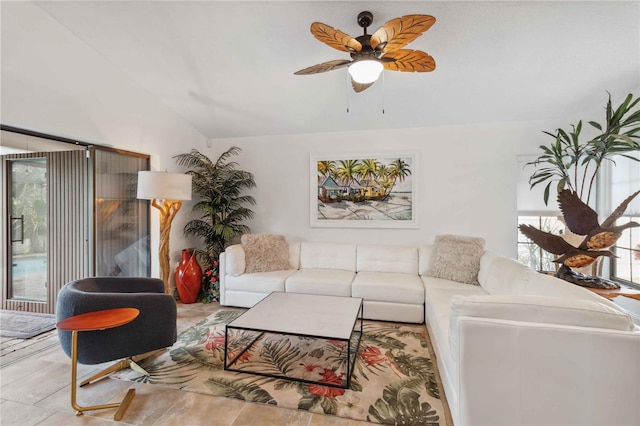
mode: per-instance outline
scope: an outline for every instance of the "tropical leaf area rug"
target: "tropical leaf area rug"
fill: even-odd
[[[224,371],[223,366],[225,338],[225,325],[241,314],[239,310],[221,310],[181,333],[170,350],[140,363],[151,376],[145,376],[132,370],[123,370],[110,376],[116,379],[162,385],[187,391],[239,399],[249,402],[262,403],[384,424],[405,425],[435,425],[446,424],[436,376],[436,368],[429,355],[425,326],[369,321],[364,321],[361,341],[349,389],[307,383],[240,372]],[[342,385],[346,371],[345,342],[272,334],[267,334],[239,357],[235,368],[248,371],[255,370],[271,374],[294,376],[324,383]],[[232,354],[245,343],[237,336],[230,340],[228,351]]]

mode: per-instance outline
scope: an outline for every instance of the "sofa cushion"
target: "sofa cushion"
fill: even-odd
[[[524,290],[524,281],[527,279],[525,273],[531,269],[515,260],[503,257],[491,253],[482,256],[480,267],[480,271],[478,277],[480,285],[490,294],[522,294]]]
[[[452,312],[452,317],[467,316],[517,321],[542,323],[632,331],[634,326],[630,315],[601,303],[589,300],[527,295],[467,295],[453,297],[451,306]]]
[[[320,243],[302,242],[300,249],[300,268],[327,269],[339,269],[356,272],[356,244],[334,243]]]
[[[625,312],[624,309],[612,301],[605,298],[585,288],[555,277],[528,269],[523,275],[521,294],[547,296],[574,299],[582,299],[597,302],[605,305],[613,309]]]
[[[295,272],[295,270],[285,270],[279,271],[264,272],[249,274],[246,273],[238,276],[234,276],[228,275],[225,280],[225,286],[227,290],[233,290],[263,293],[269,293],[275,291],[285,291],[285,281],[288,276]]]
[[[419,275],[424,276],[430,268],[433,255],[433,245],[421,245],[419,248]]]
[[[419,324],[424,323],[424,306],[422,305],[401,303],[373,301],[363,300],[363,318],[366,319],[381,321],[402,322]]]
[[[494,259],[495,259],[499,256],[497,254],[489,250],[485,250],[485,251],[480,261],[480,268],[478,274],[478,282],[482,287],[487,280],[489,268]]]
[[[481,261],[481,269],[479,275],[480,284],[489,294],[548,296],[572,299],[582,299],[600,303],[617,310],[622,310],[619,306],[595,293],[579,286],[546,274],[537,272],[514,260],[498,256],[492,253],[486,252]]]
[[[428,276],[447,279],[454,281],[470,284],[478,284],[478,274],[480,267],[480,260],[484,252],[485,241],[481,238],[452,235],[437,235],[435,239],[431,265],[427,272]]]
[[[357,271],[384,272],[414,274],[418,274],[418,250],[414,247],[383,245],[357,245]]]
[[[355,273],[350,271],[335,269],[314,269],[306,268],[301,270],[295,271],[292,275],[288,277],[285,283],[285,290],[289,292],[313,294],[338,296],[351,297],[351,286]]]
[[[370,272],[365,271],[358,272],[352,283],[352,288],[351,292],[353,297],[360,297],[366,300],[373,301],[391,302],[411,304],[420,304],[424,303],[424,288],[419,276],[416,274],[392,273],[384,272]]]
[[[241,238],[242,247],[245,253],[245,273],[267,272],[291,269],[289,262],[289,247],[283,235],[255,234],[244,234]]]
[[[451,294],[489,294],[480,286],[469,284],[461,283],[444,279],[426,276],[421,277],[428,299],[429,290],[434,289],[449,289]]]
[[[228,275],[237,276],[243,274],[245,270],[245,253],[240,244],[230,245],[225,251],[226,255],[226,272]]]
[[[289,244],[289,264],[291,269],[299,269],[300,267],[300,242],[292,242],[290,243]]]

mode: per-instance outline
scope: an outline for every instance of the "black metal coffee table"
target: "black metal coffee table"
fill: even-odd
[[[274,292],[227,325],[225,335],[224,369],[233,371],[293,380],[332,387],[349,388],[362,333],[362,322],[363,304],[361,298],[355,298],[292,293]],[[267,353],[267,361],[250,362],[254,358]],[[278,362],[268,363],[274,359],[274,353],[281,356]],[[293,339],[297,344],[291,344]]]

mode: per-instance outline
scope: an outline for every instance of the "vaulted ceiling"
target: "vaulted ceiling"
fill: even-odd
[[[545,120],[601,111],[608,92],[620,99],[640,87],[640,3],[636,1],[550,1],[404,1],[255,1],[44,1],[35,3],[71,33],[209,138],[235,137],[367,129],[415,127],[473,123]],[[437,18],[434,26],[406,47],[428,52],[436,61],[436,70],[430,73],[386,72],[372,88],[356,95],[351,89],[346,68],[309,76],[294,76],[296,70],[328,60],[348,58],[347,54],[333,49],[313,38],[308,27],[317,20],[355,36],[363,34],[355,19],[362,10],[372,11],[374,18],[370,33],[392,18],[409,14],[428,14]]]

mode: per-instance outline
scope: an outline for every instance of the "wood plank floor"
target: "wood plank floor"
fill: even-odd
[[[0,364],[3,368],[11,365],[25,358],[36,356],[42,352],[58,346],[59,344],[57,336],[57,332],[55,329],[29,339],[21,339],[4,337],[0,338]]]

